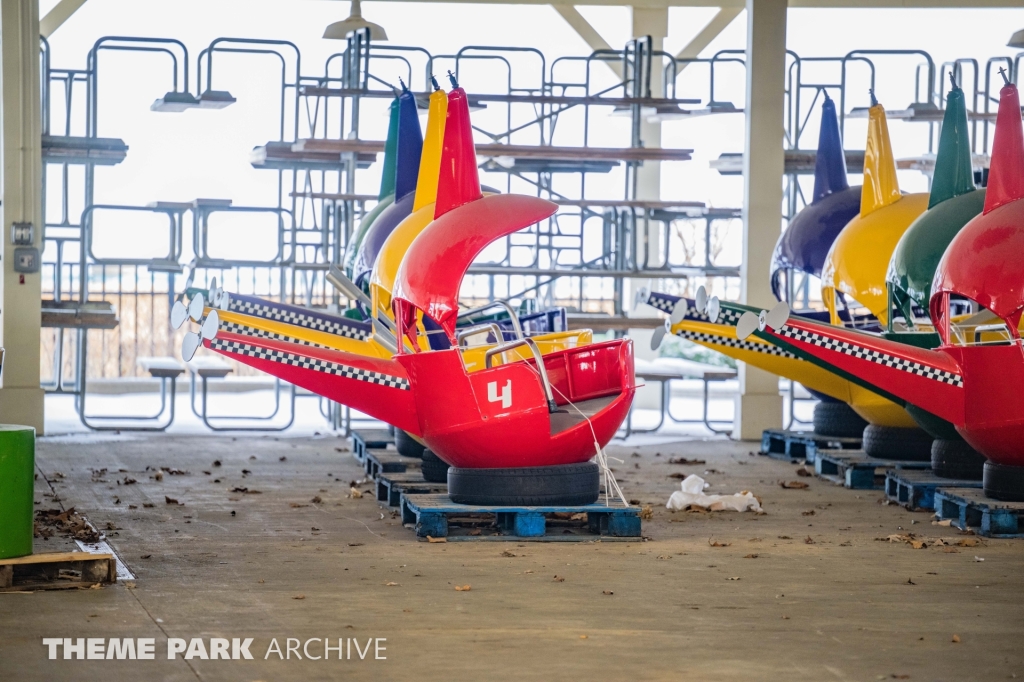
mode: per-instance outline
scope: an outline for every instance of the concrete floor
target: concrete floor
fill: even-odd
[[[642,543],[420,542],[372,498],[349,499],[350,481],[362,478],[344,440],[331,436],[304,438],[125,435],[40,439],[37,450],[39,507],[53,507],[51,485],[65,507],[75,506],[106,534],[138,580],[98,590],[0,594],[0,679],[7,680],[503,680],[880,680],[996,680],[1024,676],[1024,541],[979,541],[976,546],[915,548],[876,539],[909,531],[928,538],[977,541],[950,528],[933,526],[929,515],[879,503],[880,492],[857,492],[795,475],[796,467],[749,454],[752,444],[702,440],[610,448],[626,495],[654,508]],[[705,472],[714,493],[749,489],[762,498],[766,514],[668,512],[663,505],[678,483],[667,474]],[[48,660],[42,637],[155,637],[156,661]],[[386,638],[386,660],[296,660],[263,659],[274,637],[285,651],[288,638],[349,638]],[[166,659],[166,638],[252,637],[252,661]],[[189,474],[151,478],[161,465],[186,470]],[[672,465],[672,457],[706,458],[706,465]],[[782,489],[783,479],[810,482],[806,490]],[[38,552],[59,549],[59,541],[37,541]],[[108,469],[96,483],[90,469]],[[117,486],[127,476],[138,483]],[[168,505],[165,495],[185,504]]]

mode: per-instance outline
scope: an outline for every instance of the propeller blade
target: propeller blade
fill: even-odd
[[[640,287],[636,292],[634,299],[634,311],[642,304],[647,303],[650,293],[647,287]]]
[[[659,349],[667,333],[667,330],[665,326],[660,326],[655,329],[651,338],[650,346],[652,351]]]
[[[215,310],[211,310],[202,325],[201,330],[201,337],[206,340],[212,340],[216,337],[219,330],[219,313]]]
[[[708,297],[706,289],[702,284],[698,288],[695,294],[695,306],[697,311],[702,314],[705,314],[708,302]]]
[[[200,335],[194,332],[189,332],[185,334],[182,344],[182,359],[186,362],[190,362],[201,344],[201,339]]]
[[[781,330],[787,322],[791,313],[791,309],[788,303],[782,301],[775,305],[768,313],[766,317],[766,322],[767,326],[776,331]]]
[[[197,322],[201,319],[205,305],[205,301],[203,296],[201,293],[197,293],[191,300],[188,306],[188,314],[191,319]]]
[[[170,318],[171,324],[174,329],[178,329],[185,323],[189,316],[188,310],[184,304],[180,301],[175,301],[170,312]]]
[[[736,326],[736,335],[738,339],[745,340],[758,329],[759,324],[759,320],[758,316],[748,310],[742,314]]]
[[[720,302],[717,296],[713,296],[707,301],[706,314],[709,320],[713,324],[717,324],[721,309]]]
[[[683,321],[688,311],[688,305],[685,298],[681,298],[674,306],[669,318],[671,323],[673,326]]]

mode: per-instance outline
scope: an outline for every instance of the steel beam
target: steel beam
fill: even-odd
[[[48,38],[74,14],[81,6],[85,4],[86,0],[60,0],[57,5],[52,8],[39,22],[39,32],[42,37]]]
[[[744,303],[769,309],[774,302],[769,283],[770,257],[782,228],[784,157],[784,97],[787,15],[787,0],[747,0],[746,92],[743,227],[741,278],[741,295]],[[777,376],[740,363],[740,393],[737,397],[733,436],[745,440],[760,440],[763,429],[782,427],[782,398],[779,393],[779,380]]]
[[[2,238],[0,242],[0,263],[3,273],[0,289],[0,344],[6,352],[0,386],[0,422],[28,425],[43,433],[44,393],[40,386],[41,274],[16,272],[12,224],[29,222],[33,228],[32,242],[21,247],[34,247],[42,251],[42,180],[39,29],[38,0],[0,0],[0,68],[2,72],[2,89],[0,93],[0,154],[3,168],[2,187]]]

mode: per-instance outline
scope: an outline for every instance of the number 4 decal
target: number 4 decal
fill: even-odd
[[[487,386],[488,401],[493,403],[500,401],[504,410],[512,406],[512,384],[511,379],[508,379],[500,394],[498,392],[498,382],[489,382]]]

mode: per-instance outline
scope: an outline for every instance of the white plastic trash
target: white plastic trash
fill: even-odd
[[[684,510],[690,506],[703,508],[713,511],[752,511],[760,513],[762,509],[756,497],[748,491],[729,495],[706,495],[703,490],[709,485],[702,478],[696,475],[689,475],[681,482],[681,490],[673,493],[667,503],[667,508],[671,510]]]

